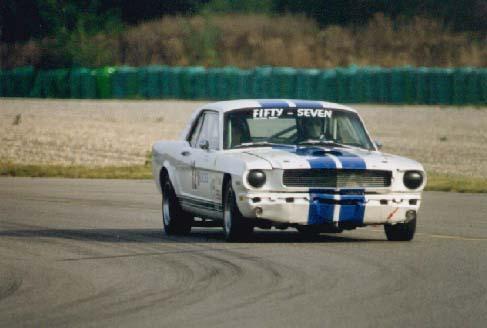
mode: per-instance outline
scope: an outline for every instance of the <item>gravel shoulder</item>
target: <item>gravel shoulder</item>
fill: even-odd
[[[123,166],[144,164],[147,154],[156,140],[176,139],[193,110],[206,102],[165,100],[161,101],[73,100],[0,99],[0,161],[21,164],[43,164],[101,166]],[[384,151],[413,158],[424,164],[427,170],[442,174],[460,175],[471,177],[484,177],[487,170],[487,108],[460,107],[369,105],[356,105],[373,137],[384,143]]]

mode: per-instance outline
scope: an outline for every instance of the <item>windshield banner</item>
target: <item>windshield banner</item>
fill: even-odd
[[[307,109],[271,108],[256,108],[258,109],[253,109],[252,114],[253,119],[274,119],[282,117],[293,117],[326,118],[331,118],[333,111],[328,109]]]

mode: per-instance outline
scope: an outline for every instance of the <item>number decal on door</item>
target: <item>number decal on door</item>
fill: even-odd
[[[192,189],[195,190],[197,189],[199,184],[197,171],[196,170],[195,161],[192,161],[191,163],[192,181]]]

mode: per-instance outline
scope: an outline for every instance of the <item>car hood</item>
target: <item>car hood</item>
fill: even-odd
[[[423,170],[423,167],[417,162],[407,158],[384,153],[377,151],[371,151],[354,148],[309,146],[301,147],[291,147],[253,148],[244,150],[244,153],[254,156],[267,161],[273,168],[282,169],[316,168],[343,169],[365,169],[388,170]]]

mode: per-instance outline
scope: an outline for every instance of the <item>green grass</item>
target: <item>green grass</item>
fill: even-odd
[[[0,176],[29,177],[51,177],[74,178],[101,179],[152,179],[152,174],[150,162],[145,165],[138,165],[123,167],[97,167],[75,166],[47,165],[27,165],[7,163],[0,163]],[[467,193],[487,193],[487,178],[476,178],[452,175],[429,173],[426,190],[431,191],[443,191]]]
[[[0,163],[0,176],[29,177],[51,177],[74,178],[101,179],[150,179],[152,176],[151,165],[138,165],[122,167],[111,166],[103,167],[72,166],[50,165],[29,165],[6,163]]]
[[[468,177],[457,175],[442,174],[432,173],[428,173],[428,182],[425,190],[436,191],[444,191],[466,193],[487,193],[487,178],[480,178]]]

